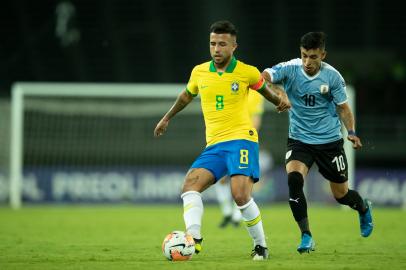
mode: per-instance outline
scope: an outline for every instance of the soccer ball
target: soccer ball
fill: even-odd
[[[162,244],[162,250],[164,255],[168,260],[175,261],[182,261],[189,260],[195,252],[195,244],[192,236],[184,232],[180,231],[174,231],[166,236]]]

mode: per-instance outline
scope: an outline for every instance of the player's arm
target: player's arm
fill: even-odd
[[[291,108],[291,104],[286,93],[280,88],[272,83],[271,78],[269,73],[264,71],[262,75],[265,81],[265,87],[264,87],[258,91],[260,93],[268,100],[272,102],[276,107],[277,105],[277,111],[282,112],[286,111]],[[279,101],[279,103],[275,103],[265,95],[269,95],[273,96],[270,98],[274,98],[276,97]]]
[[[347,101],[344,103],[337,106],[337,111],[342,122],[347,130],[348,134],[347,139],[352,142],[353,146],[354,149],[358,149],[362,147],[362,144],[360,138],[356,135],[355,128],[355,122],[353,114]]]
[[[174,104],[158,123],[154,131],[154,136],[157,137],[163,135],[163,134],[166,130],[170,120],[171,119],[179,112],[183,110],[193,99],[193,98],[192,94],[185,89],[178,96]]]

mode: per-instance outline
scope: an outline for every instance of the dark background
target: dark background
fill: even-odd
[[[400,1],[380,0],[344,1],[313,0],[307,1],[241,1],[182,1],[100,0],[52,1],[6,0],[1,2],[0,17],[0,95],[6,98],[10,97],[10,88],[13,82],[20,81],[93,82],[141,82],[186,83],[193,65],[209,60],[208,36],[210,23],[220,19],[227,19],[233,22],[239,30],[237,58],[262,70],[279,62],[299,57],[299,39],[305,32],[322,30],[327,33],[327,62],[339,70],[349,84],[353,85],[356,91],[357,131],[363,139],[365,150],[356,160],[363,165],[404,167],[406,147],[406,110],[404,104],[406,96],[406,65],[405,61],[406,21],[404,11],[400,6]]]

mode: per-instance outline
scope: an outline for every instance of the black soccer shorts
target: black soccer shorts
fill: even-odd
[[[322,176],[331,182],[340,183],[345,183],[348,179],[348,165],[347,160],[343,146],[345,140],[341,139],[331,143],[315,145],[313,144],[307,144],[300,141],[288,138],[286,156],[285,160],[286,164],[292,160],[297,160],[303,162],[310,169],[315,161]]]

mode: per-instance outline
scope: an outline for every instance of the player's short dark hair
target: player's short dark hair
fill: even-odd
[[[300,40],[300,46],[307,50],[314,49],[320,49],[324,50],[325,48],[325,44],[326,34],[323,32],[309,32],[302,36]]]
[[[237,30],[235,26],[230,22],[226,20],[222,20],[220,21],[214,22],[210,27],[210,33],[223,34],[229,34],[233,36],[236,36],[237,34]]]

